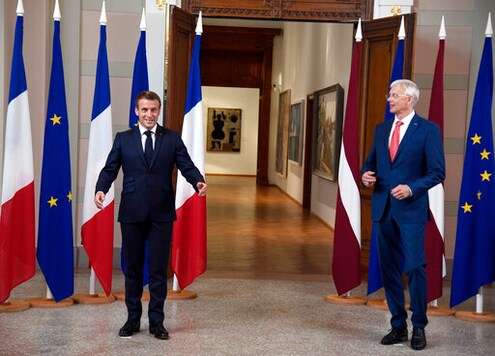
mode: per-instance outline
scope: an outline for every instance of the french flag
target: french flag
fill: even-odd
[[[100,41],[98,54],[94,98],[88,148],[88,156],[83,207],[83,221],[81,229],[82,243],[88,256],[90,264],[107,296],[111,293],[112,284],[113,248],[114,214],[114,190],[113,183],[106,196],[103,209],[99,211],[94,202],[95,188],[99,173],[104,166],[108,154],[112,146],[112,120],[110,94],[110,86],[108,60],[106,45],[106,14],[103,1],[103,6],[100,19]]]
[[[176,209],[177,219],[174,223],[172,250],[172,266],[178,281],[180,288],[184,289],[193,282],[195,278],[206,270],[206,258],[207,254],[206,247],[206,198],[198,196],[195,191],[182,175],[178,173],[176,195]],[[190,68],[188,83],[185,114],[182,132],[182,138],[194,163],[204,177],[205,165],[204,161],[205,149],[202,106],[202,101],[199,58],[200,50],[202,27],[201,12],[196,29],[196,34]]]
[[[8,299],[13,288],[35,276],[35,213],[34,190],[33,155],[30,117],[27,86],[22,50],[23,40],[23,17],[24,11],[22,1],[18,1],[10,84],[9,101],[7,111],[5,133],[4,160],[1,203],[0,230],[0,304]]]

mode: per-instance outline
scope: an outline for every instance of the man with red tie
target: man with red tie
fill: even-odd
[[[375,129],[373,145],[361,171],[363,186],[374,188],[371,205],[372,217],[377,233],[377,246],[381,273],[389,309],[392,315],[391,322],[392,330],[380,340],[384,346],[408,341],[407,316],[402,280],[402,270],[407,275],[410,294],[411,321],[413,326],[411,341],[411,347],[417,351],[426,348],[425,327],[428,323],[427,314],[427,300],[424,244],[426,223],[429,217],[428,190],[445,180],[445,161],[441,134],[439,126],[422,118],[415,113],[414,108],[419,99],[419,90],[416,84],[409,80],[402,79],[392,82],[387,99],[391,113],[395,114],[395,119],[380,123]]]

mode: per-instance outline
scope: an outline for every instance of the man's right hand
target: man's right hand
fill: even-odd
[[[371,171],[366,171],[362,176],[361,180],[362,180],[363,185],[366,187],[373,187],[376,181],[375,172]]]
[[[95,196],[94,201],[98,209],[103,209],[103,203],[105,199],[105,193],[101,192],[97,192]]]

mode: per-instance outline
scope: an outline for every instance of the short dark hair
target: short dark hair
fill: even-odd
[[[139,109],[138,104],[139,100],[144,99],[153,101],[154,100],[158,101],[159,103],[159,108],[161,108],[161,100],[158,94],[152,91],[141,91],[137,96],[135,100],[135,107]]]

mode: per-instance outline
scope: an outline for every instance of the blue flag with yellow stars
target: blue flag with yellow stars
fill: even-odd
[[[62,55],[60,40],[60,21],[55,20],[54,27],[51,74],[47,110],[47,117],[45,129],[40,196],[39,220],[37,254],[37,259],[50,291],[57,302],[69,297],[74,293],[74,272],[72,210],[72,199],[70,161],[69,126],[66,101]]]
[[[492,48],[492,37],[486,37],[479,70],[473,104],[472,114],[467,139],[462,181],[459,202],[457,230],[453,269],[450,304],[452,308],[478,293],[479,288],[494,281],[495,276],[495,170],[492,125],[493,79]]]

